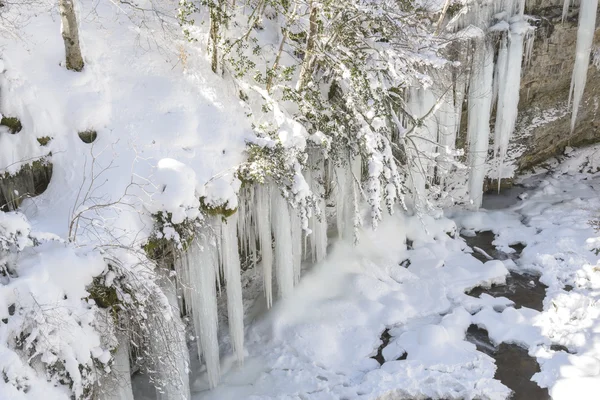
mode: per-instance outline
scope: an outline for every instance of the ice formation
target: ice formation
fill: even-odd
[[[276,279],[278,290],[278,294],[280,298],[285,298],[289,296],[293,289],[295,280],[294,249],[291,221],[291,215],[288,203],[284,197],[276,189],[272,191],[271,205],[272,225],[273,233],[275,240],[275,259]]]
[[[350,239],[355,238],[355,227],[360,226],[361,222],[357,210],[358,205],[357,202],[358,195],[355,181],[361,179],[362,160],[360,156],[351,156],[349,155],[345,164],[333,167],[331,172],[333,183],[335,187],[335,203],[336,225],[338,237],[342,239]]]
[[[325,258],[327,250],[327,222],[325,212],[325,200],[322,186],[320,182],[324,182],[324,178],[322,175],[325,171],[323,158],[319,151],[314,149],[309,151],[309,168],[306,169],[305,178],[311,190],[316,197],[316,203],[317,209],[311,217],[309,226],[310,232],[308,239],[310,246],[310,254],[313,262],[319,262]]]
[[[489,123],[493,91],[493,72],[494,68],[493,59],[493,47],[482,37],[476,41],[476,51],[473,61],[473,71],[471,77],[468,98],[469,105],[467,134],[469,145],[469,165],[470,169],[469,182],[469,196],[471,204],[477,208],[481,206],[483,191],[483,183],[486,173],[486,162],[489,143],[490,131]]]
[[[218,383],[220,371],[219,355],[218,332],[217,297],[216,288],[216,274],[218,270],[216,249],[207,233],[198,233],[181,258],[176,261],[176,267],[181,278],[184,282],[184,293],[187,311],[192,317],[193,324],[197,337],[198,354],[202,356],[206,364],[209,385],[214,388]]]
[[[511,18],[509,31],[504,34],[500,47],[496,67],[497,72],[496,77],[499,82],[494,86],[498,88],[497,97],[496,120],[494,134],[494,156],[498,162],[499,173],[498,186],[501,181],[501,170],[515,126],[518,114],[518,107],[524,45],[524,39],[526,35],[530,35],[530,25],[524,21],[521,10],[521,14]]]
[[[591,51],[596,27],[596,19],[598,4],[598,0],[581,0],[579,15],[579,23],[577,35],[576,55],[575,64],[573,71],[569,97],[569,105],[572,101],[571,133],[574,131],[577,118],[578,110],[582,98],[586,83]]]
[[[420,204],[426,197],[425,188],[432,171],[433,161],[433,155],[437,148],[436,143],[438,139],[438,122],[435,117],[436,110],[439,106],[437,99],[432,90],[411,88],[408,95],[408,112],[412,118],[410,122],[415,125],[408,132],[407,136],[408,140],[408,149],[410,176],[410,183],[412,187],[415,203]]]
[[[157,375],[154,379],[158,383],[156,392],[158,400],[170,400],[177,399],[190,400],[189,371],[189,355],[185,338],[185,328],[179,316],[179,311],[177,307],[177,299],[175,286],[164,276],[160,281],[161,288],[165,295],[172,310],[169,316],[158,312],[151,313],[148,323],[150,332],[161,332],[149,337],[151,353],[156,363],[154,367]],[[160,303],[160,298],[155,300]]]
[[[256,221],[255,228],[260,250],[261,258],[260,263],[263,275],[263,279],[264,291],[267,304],[267,307],[271,307],[273,300],[272,278],[273,260],[273,244],[271,226],[270,207],[270,201],[271,197],[269,184],[256,186],[255,203]]]
[[[220,223],[221,231],[221,242],[220,251],[223,273],[226,282],[227,302],[229,329],[232,346],[238,363],[243,363],[244,353],[244,324],[243,315],[244,309],[243,305],[241,279],[241,270],[238,245],[237,228],[238,215],[236,213]]]

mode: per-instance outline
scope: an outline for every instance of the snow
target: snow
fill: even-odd
[[[31,359],[40,365],[51,365],[61,359],[70,376],[74,393],[82,394],[91,377],[79,370],[80,363],[91,367],[93,362],[106,363],[110,358],[109,351],[102,347],[101,336],[96,330],[96,315],[98,308],[93,301],[85,299],[90,295],[84,288],[98,275],[104,271],[106,265],[101,255],[86,248],[78,249],[59,240],[54,236],[34,232],[21,213],[0,213],[3,239],[0,243],[0,249],[5,250],[12,246],[18,250],[17,254],[5,252],[0,253],[0,264],[11,273],[3,275],[0,290],[0,316],[4,321],[0,326],[0,367],[6,379],[0,381],[0,399],[33,399],[37,398],[64,399],[65,389],[56,387],[39,376],[32,367],[23,362],[18,351],[14,350],[16,338],[22,337],[22,348],[31,353]]]
[[[269,180],[261,187],[244,187],[234,172],[244,158],[245,141],[274,149],[272,137],[254,137],[247,115],[255,112],[238,100],[238,87],[210,70],[203,47],[176,39],[154,18],[131,24],[133,16],[110,2],[82,3],[79,13],[86,66],[82,73],[69,72],[59,63],[64,57],[56,12],[31,4],[32,21],[22,29],[25,40],[0,39],[1,112],[20,117],[24,131],[13,135],[0,127],[0,173],[15,174],[27,161],[43,159],[54,163],[53,180],[44,195],[24,201],[21,213],[0,213],[0,266],[11,270],[0,275],[0,319],[9,320],[0,324],[0,399],[63,399],[82,395],[91,384],[126,374],[115,396],[132,399],[128,336],[111,343],[114,333],[100,321],[112,317],[90,299],[89,286],[101,278],[110,289],[119,278],[111,261],[130,274],[141,288],[150,283],[150,306],[144,339],[150,348],[159,399],[316,399],[469,398],[506,399],[511,391],[494,378],[495,362],[464,338],[471,323],[486,328],[495,343],[517,343],[538,358],[542,370],[533,378],[558,400],[580,390],[581,399],[600,387],[600,352],[595,322],[599,316],[598,236],[589,225],[598,209],[596,176],[578,172],[585,157],[589,167],[600,165],[593,153],[572,151],[563,165],[544,178],[538,189],[508,210],[424,214],[435,158],[452,164],[467,80],[459,77],[455,99],[441,95],[451,73],[440,84],[427,81],[428,89],[409,88],[408,107],[416,120],[425,119],[409,133],[416,144],[411,153],[412,185],[417,216],[407,212],[388,218],[377,230],[362,228],[362,191],[357,183],[365,174],[372,224],[381,219],[382,199],[400,198],[395,182],[381,188],[379,177],[399,175],[385,160],[393,156],[389,145],[364,132],[363,145],[374,152],[372,157],[349,154],[328,172],[320,148],[309,149],[308,168],[292,162],[289,190],[282,190]],[[467,26],[459,35],[477,44],[468,93],[469,197],[474,208],[481,207],[483,182],[491,167],[487,163],[492,102],[498,100],[493,152],[503,164],[516,119],[522,59],[530,59],[533,36],[524,16],[524,0],[470,2],[449,27]],[[504,284],[509,271],[539,272],[549,288],[542,312],[519,308],[504,298],[466,296],[471,288]],[[268,103],[280,145],[292,154],[311,145],[327,146],[319,132],[312,135],[263,89],[253,88]],[[584,0],[578,36],[577,59],[573,75],[573,129],[584,88],[597,4]],[[457,234],[473,235],[483,229],[496,233],[495,246],[508,253],[516,242],[526,245],[519,261],[479,260]],[[172,272],[159,268],[138,252],[151,239],[174,239],[180,255]],[[327,207],[320,184],[326,174],[332,175],[338,239],[328,256]],[[190,335],[205,366],[193,371],[190,385],[187,333],[178,308],[185,303],[193,328]],[[224,278],[231,355],[219,347],[220,279]],[[266,307],[251,305],[243,289],[253,285],[253,279],[262,283]],[[61,362],[71,382],[56,386],[57,376],[42,379],[39,371]],[[200,218],[200,207],[238,211],[227,217]],[[504,34],[497,65],[486,33]],[[383,366],[373,359],[385,328],[393,338],[383,350]],[[193,221],[196,236],[187,242],[173,225]],[[93,144],[82,143],[77,133],[92,129],[99,135]],[[119,293],[121,302],[137,302],[148,293]],[[377,130],[384,125],[373,109],[364,113]],[[309,254],[316,265],[304,271],[302,262]],[[551,350],[550,344],[561,344],[575,354]],[[151,231],[157,217],[163,218],[162,232]],[[273,305],[273,268],[279,302]],[[242,272],[240,254],[248,256],[247,271]],[[302,202],[316,201],[312,215]],[[51,137],[47,146],[40,146],[37,139]],[[439,10],[444,2],[436,1],[427,6]],[[261,36],[276,32],[271,25]]]
[[[36,1],[24,10],[17,4],[8,11],[27,13],[29,20],[19,31],[20,38],[1,36],[0,107],[3,115],[19,117],[24,129],[13,136],[0,127],[0,174],[17,172],[24,163],[43,158],[54,164],[51,184],[41,196],[23,201],[22,214],[0,213],[0,252],[7,246],[22,252],[16,268],[19,277],[2,287],[0,315],[17,300],[17,310],[29,310],[21,317],[11,316],[10,325],[0,324],[0,368],[10,376],[10,382],[0,381],[0,399],[69,399],[69,388],[44,381],[43,366],[61,359],[73,382],[73,393],[80,394],[95,376],[82,374],[78,365],[94,367],[91,362],[107,362],[112,348],[100,339],[110,338],[110,332],[94,325],[98,307],[89,299],[85,287],[106,268],[102,256],[119,261],[132,279],[137,298],[142,298],[152,279],[148,260],[137,254],[153,232],[154,214],[170,215],[172,224],[197,218],[200,196],[206,205],[236,208],[240,183],[233,175],[233,170],[243,159],[244,140],[254,136],[234,86],[212,73],[203,50],[182,40],[148,13],[143,21],[126,6],[105,2],[80,2],[79,19],[85,66],[82,72],[67,71],[60,63],[65,54],[55,5]],[[170,400],[188,390],[185,339],[178,309],[168,313],[151,315],[149,323],[161,333],[167,330],[172,343],[156,340],[152,345],[165,363],[153,366],[169,384],[161,389]],[[204,358],[210,362],[212,385],[218,372],[219,352],[212,320],[208,319],[202,336]],[[13,351],[7,341],[36,329],[38,336],[31,336],[37,372]],[[77,133],[89,129],[97,131],[97,139],[91,144],[82,143]],[[192,312],[209,317],[212,307],[207,296]],[[243,352],[243,327],[235,326],[236,351]],[[179,239],[178,232],[167,224],[162,233],[167,238]],[[115,369],[129,370],[122,357],[115,360]],[[228,264],[230,286],[234,286],[235,265]],[[153,307],[169,307],[163,298],[153,299]],[[209,289],[208,271],[203,269],[201,282]],[[51,142],[41,147],[37,139],[50,136]],[[237,255],[237,237],[229,250]],[[129,397],[127,385],[119,393]],[[71,245],[57,239],[70,237]],[[31,247],[34,241],[41,241],[43,245]]]
[[[429,396],[475,396],[484,394],[490,398],[505,399],[509,390],[493,379],[493,361],[486,355],[476,352],[473,345],[463,339],[471,317],[460,305],[462,301],[479,301],[464,295],[464,291],[476,286],[503,282],[508,271],[500,261],[483,264],[462,251],[465,247],[463,240],[450,238],[445,232],[455,232],[455,225],[447,219],[408,217],[398,214],[382,223],[375,233],[369,229],[360,231],[360,240],[356,248],[344,241],[337,242],[329,256],[306,273],[292,294],[274,306],[272,310],[249,328],[246,345],[248,353],[243,367],[224,371],[222,384],[210,392],[203,391],[202,380],[197,380],[193,390],[197,399],[291,398],[318,394],[324,398],[381,398],[399,390],[411,396],[422,394]],[[387,362],[381,369],[371,357],[377,348],[381,331],[386,327],[400,327],[428,317],[430,321],[420,328],[425,334],[410,333],[423,338],[416,341],[398,331],[393,336],[404,339],[397,343],[409,349],[409,360]],[[406,257],[412,261],[407,269],[398,264]],[[406,250],[406,237],[413,241],[413,250]],[[445,356],[455,351],[456,355],[449,359]],[[424,383],[437,379],[436,385]]]
[[[60,33],[60,21],[42,5],[31,6],[36,13],[20,33],[27,39],[3,41],[3,58],[6,70],[0,77],[0,84],[7,95],[3,95],[0,106],[5,116],[19,116],[24,128],[18,135],[0,134],[0,170],[15,173],[24,161],[48,156],[55,167],[51,185],[43,195],[22,205],[27,215],[40,229],[62,235],[77,199],[77,191],[63,188],[79,188],[86,177],[85,188],[89,183],[90,169],[100,174],[92,186],[97,188],[103,183],[103,204],[120,199],[127,193],[123,203],[132,204],[131,210],[121,206],[119,218],[109,218],[107,227],[135,234],[148,224],[148,219],[140,219],[137,211],[143,203],[153,212],[163,205],[181,218],[191,210],[193,190],[204,191],[211,204],[236,200],[235,182],[224,173],[240,162],[245,139],[252,136],[251,129],[234,89],[213,73],[200,50],[173,41],[169,34],[133,28],[128,15],[122,13],[110,2],[81,4],[80,36],[85,48],[86,66],[81,73],[71,72],[59,65],[65,51]],[[93,128],[99,136],[92,145],[82,143],[76,133]],[[177,58],[178,47],[188,54],[185,69]],[[47,146],[40,146],[36,139],[45,136],[53,138]],[[153,43],[153,52],[144,48],[143,42]],[[149,26],[155,26],[156,20],[144,21]],[[178,180],[166,186],[168,179]]]
[[[594,321],[600,316],[596,298],[600,285],[596,270],[599,257],[589,250],[597,247],[600,240],[589,224],[600,207],[597,195],[600,179],[594,167],[600,162],[600,149],[572,151],[561,164],[550,162],[554,169],[542,178],[542,183],[519,202],[505,210],[454,211],[443,217],[395,215],[383,222],[375,232],[369,229],[359,229],[360,242],[354,248],[346,241],[337,241],[326,259],[306,273],[294,292],[248,328],[246,347],[248,353],[244,367],[225,370],[222,384],[210,392],[204,391],[203,380],[195,380],[193,399],[289,399],[301,397],[332,399],[443,398],[474,398],[507,399],[511,391],[494,379],[494,361],[465,340],[466,329],[472,324],[485,328],[494,344],[509,343],[525,347],[540,364],[541,370],[532,379],[543,387],[548,387],[554,399],[571,399],[571,393],[579,393],[584,398],[594,398],[600,379],[600,353]],[[548,287],[543,312],[516,306],[510,300],[482,294],[479,299],[464,294],[473,287],[503,284],[509,269],[519,271],[536,271]],[[469,232],[492,230],[497,235],[494,244],[501,250],[509,253],[511,244],[520,243],[526,245],[519,259],[481,263],[472,256],[462,239],[451,237],[459,230]],[[389,327],[390,343],[382,350],[385,363],[381,366],[371,358],[377,353],[381,332]],[[551,344],[562,344],[576,355],[550,349]],[[562,290],[567,283],[575,288],[569,292]],[[407,240],[413,241],[410,250],[405,245]]]

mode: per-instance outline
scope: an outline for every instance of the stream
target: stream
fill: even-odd
[[[494,377],[512,390],[511,400],[548,400],[550,397],[547,388],[540,388],[535,382],[531,381],[531,377],[541,370],[535,358],[529,356],[527,349],[515,344],[494,344],[489,337],[487,331],[472,324],[468,329],[466,335],[466,340],[476,345],[477,350],[486,354],[494,359],[497,368]],[[504,297],[514,302],[514,308],[526,307],[539,311],[543,311],[543,301],[546,295],[546,286],[540,282],[539,276],[511,271],[503,285],[493,285],[488,288],[476,287],[466,294],[477,298],[484,293],[494,297]],[[495,238],[493,231],[481,231],[472,236],[461,236],[473,251],[472,255],[484,263],[492,259],[501,260],[511,259],[517,262],[525,245],[520,244],[510,246],[515,252],[508,254],[500,251],[492,244]],[[499,194],[484,194],[483,208],[490,210],[495,210],[507,208],[515,204],[526,195],[527,188],[523,186],[516,186]],[[385,329],[381,336],[381,345],[373,358],[381,364],[385,362],[381,352],[390,341],[389,329]]]
[[[543,400],[550,399],[547,388],[541,388],[530,379],[534,374],[540,371],[539,366],[535,358],[529,356],[527,350],[515,344],[509,344],[503,343],[497,346],[490,340],[487,331],[471,324],[467,332],[466,339],[477,346],[478,350],[494,358],[497,368],[494,378],[499,380],[513,391],[512,400]],[[511,271],[507,277],[505,285],[493,285],[489,288],[477,287],[466,294],[477,297],[484,293],[496,297],[505,297],[514,302],[514,308],[527,307],[539,311],[543,311],[543,303],[546,293],[546,286],[539,282],[539,276],[527,274],[520,274]],[[502,260],[508,258],[517,259],[522,247],[515,248],[516,252],[509,255],[498,251],[492,243],[494,235],[491,231],[478,232],[476,236],[464,238],[470,247],[478,247],[494,258]],[[473,255],[483,261],[489,260],[480,253],[474,251]]]
[[[478,350],[494,358],[497,368],[494,378],[499,380],[513,391],[512,400],[546,400],[550,398],[547,388],[541,388],[530,379],[534,374],[540,371],[537,361],[529,355],[527,350],[515,344],[505,344],[495,345],[490,339],[487,331],[471,324],[467,332],[466,339],[477,346]],[[539,276],[528,274],[521,274],[511,271],[507,277],[505,285],[493,285],[489,288],[477,287],[466,294],[477,297],[484,293],[496,297],[505,297],[514,302],[514,308],[528,307],[542,312],[547,287],[539,282]],[[510,258],[514,260],[518,259],[524,246],[520,245],[511,246],[516,252],[509,254],[499,251],[492,243],[494,239],[494,233],[490,231],[482,231],[471,237],[463,237],[471,249],[476,247],[482,250],[494,259],[503,260]],[[484,196],[483,208],[492,209],[501,209],[517,203],[525,191],[526,187],[516,186],[501,193]],[[484,262],[490,259],[484,255],[474,250],[473,256]]]

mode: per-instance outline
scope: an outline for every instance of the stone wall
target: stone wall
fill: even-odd
[[[577,124],[574,133],[570,134],[570,125],[571,113],[568,104],[569,91],[575,58],[578,11],[577,7],[572,7],[565,23],[561,22],[563,0],[528,0],[526,12],[538,18],[534,49],[530,65],[524,67],[521,83],[519,109],[520,113],[512,151],[517,156],[517,166],[522,170],[537,164],[554,155],[563,151],[567,145],[578,146],[600,141],[600,70],[590,63],[584,96],[578,114]],[[594,44],[595,48],[600,47],[600,14],[597,19],[597,27]]]

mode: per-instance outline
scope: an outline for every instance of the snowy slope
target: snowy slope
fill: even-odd
[[[1,38],[1,54],[6,70],[0,77],[2,92],[1,113],[21,119],[23,130],[15,135],[0,132],[0,170],[16,171],[22,161],[51,152],[54,174],[49,188],[43,195],[25,204],[23,208],[36,227],[65,236],[73,207],[78,207],[78,189],[86,178],[86,188],[92,175],[101,173],[93,186],[102,186],[101,194],[104,205],[121,198],[132,181],[137,186],[128,188],[124,202],[135,205],[131,214],[122,206],[117,218],[105,222],[132,235],[145,229],[149,219],[141,221],[137,213],[142,203],[151,213],[162,209],[171,211],[194,202],[195,192],[206,193],[217,202],[234,200],[230,171],[240,162],[245,139],[250,137],[251,130],[233,88],[212,73],[201,49],[188,46],[168,31],[162,31],[157,21],[148,18],[140,29],[129,18],[138,18],[130,11],[105,1],[81,2],[80,18],[81,36],[86,67],[82,73],[69,71],[60,65],[65,56],[56,8],[31,10],[31,19],[20,33],[21,39]],[[91,145],[82,142],[76,133],[90,129],[98,131],[98,139]],[[47,147],[40,146],[35,139],[47,136],[53,138]],[[167,158],[177,160],[190,168],[168,161],[158,162]],[[162,192],[155,201],[149,198],[156,192]],[[218,175],[218,179],[206,187],[207,181]],[[185,62],[177,58],[185,53]]]

